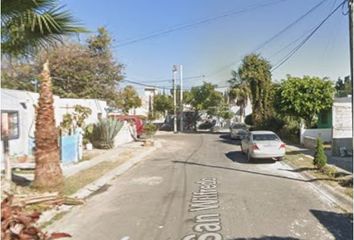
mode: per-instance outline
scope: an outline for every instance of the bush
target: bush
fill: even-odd
[[[95,148],[104,149],[110,149],[114,147],[114,139],[122,127],[124,123],[113,119],[102,119],[96,124],[94,124],[91,137],[90,139],[92,143]]]
[[[324,166],[321,170],[321,172],[322,172],[328,176],[333,178],[333,176],[334,178],[337,172],[337,169],[334,167],[330,166],[326,165],[328,166]]]
[[[325,154],[323,144],[320,138],[317,138],[316,146],[316,150],[315,153],[313,163],[317,168],[321,169],[326,165],[327,161],[327,156]]]
[[[154,124],[150,123],[148,123],[144,125],[144,133],[149,137],[150,137],[155,134],[155,133],[157,129],[157,128]]]
[[[244,122],[248,125],[253,125],[253,123],[252,114],[250,114],[246,116],[244,121],[246,121]]]

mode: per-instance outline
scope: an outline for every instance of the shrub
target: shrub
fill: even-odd
[[[84,145],[85,144],[89,143],[90,140],[93,132],[94,124],[90,124],[86,126],[84,130],[83,141]]]
[[[250,114],[246,116],[244,121],[246,121],[244,122],[248,125],[253,125],[253,123],[252,114]]]
[[[102,119],[96,124],[94,124],[91,137],[90,139],[92,143],[95,148],[104,149],[109,149],[114,147],[114,139],[122,127],[124,123],[113,119]]]
[[[144,125],[144,133],[149,137],[151,137],[156,132],[157,128],[154,124],[150,123],[148,123]]]
[[[333,178],[333,176],[334,178],[337,172],[337,169],[334,167],[326,165],[327,166],[324,166],[321,170],[322,172],[328,176]]]
[[[321,169],[326,165],[327,161],[327,156],[325,154],[323,144],[320,138],[317,138],[316,147],[313,163],[317,168]]]

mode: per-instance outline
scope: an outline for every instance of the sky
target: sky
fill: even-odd
[[[244,56],[253,52],[266,41],[318,4],[323,1],[315,10],[257,51],[275,67],[293,49],[344,0],[157,0],[152,1],[144,0],[61,0],[60,3],[85,27],[94,33],[97,28],[103,26],[107,28],[114,40],[112,47],[115,60],[125,65],[125,79],[168,88],[171,86],[172,68],[174,64],[183,65],[184,88],[201,85],[203,81],[215,83],[220,87],[227,86],[227,80],[231,78],[230,70],[237,70]],[[349,43],[347,5],[343,8],[339,8],[289,60],[272,72],[272,81],[281,81],[288,74],[295,76],[311,75],[310,76],[328,77],[334,81],[349,74]],[[88,36],[80,36],[82,42]],[[136,85],[138,89],[144,87]]]

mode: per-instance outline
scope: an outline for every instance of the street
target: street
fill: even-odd
[[[70,233],[74,239],[96,240],[100,239],[125,240],[142,239],[146,240],[187,239],[226,239],[230,240],[253,239],[353,239],[352,222],[324,196],[315,189],[312,184],[281,162],[265,160],[248,163],[245,156],[241,154],[240,147],[237,141],[230,141],[225,135],[204,133],[198,134],[168,134],[154,137],[162,142],[162,147],[145,160],[138,164],[125,174],[117,178],[99,192],[88,199],[86,204],[74,209],[52,225],[48,230]]]

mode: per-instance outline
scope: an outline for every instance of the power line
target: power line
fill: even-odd
[[[294,48],[281,60],[271,69],[271,73],[272,72],[277,69],[290,59],[310,38],[314,35],[329,18],[340,8],[344,5],[347,0],[344,0],[343,2],[338,5],[335,9],[328,14],[314,30],[299,44]]]
[[[172,77],[171,79],[158,80],[148,81],[144,81],[141,83],[153,83],[166,82],[170,82],[172,81]],[[190,79],[198,79],[206,76],[204,75],[200,75],[198,76],[185,77],[182,79],[186,80],[187,78],[187,80]]]
[[[315,5],[305,13],[298,18],[294,21],[292,22],[284,28],[270,38],[265,41],[257,47],[252,51],[250,52],[256,52],[263,48],[268,44],[281,35],[294,26],[310,14],[315,10],[321,6],[321,5],[327,1],[328,0],[322,0],[322,1]],[[240,61],[240,59],[238,60],[233,62],[209,74],[209,76],[212,76],[230,67]]]
[[[173,32],[193,27],[199,25],[215,21],[220,19],[223,18],[243,13],[261,8],[277,4],[281,2],[287,1],[289,0],[278,0],[278,1],[267,3],[260,4],[256,5],[252,5],[244,9],[240,10],[235,10],[229,11],[223,14],[216,16],[202,19],[193,23],[181,24],[173,26],[164,30],[161,30],[157,32],[151,33],[141,37],[121,42],[115,46],[113,47],[119,47],[126,46],[132,44],[150,39],[164,35]]]

